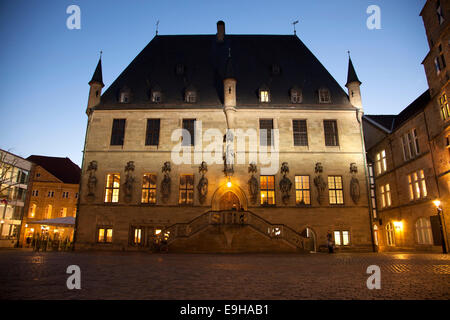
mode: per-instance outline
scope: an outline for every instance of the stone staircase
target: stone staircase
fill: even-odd
[[[166,235],[168,244],[180,238],[188,238],[212,225],[237,226],[248,226],[267,237],[271,239],[278,239],[286,241],[290,245],[300,250],[304,250],[307,240],[297,232],[291,228],[283,224],[273,224],[253,213],[249,211],[209,211],[201,215],[186,223],[177,223],[165,228],[162,232],[162,234]]]

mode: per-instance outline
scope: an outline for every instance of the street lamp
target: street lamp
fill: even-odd
[[[443,253],[445,254],[447,253],[447,249],[445,240],[443,226],[441,214],[443,215],[443,210],[440,205],[441,205],[441,202],[438,200],[433,201],[433,202],[436,207],[438,212],[437,211],[440,227],[441,237],[442,241],[442,245]]]

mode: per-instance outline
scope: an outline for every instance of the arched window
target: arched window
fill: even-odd
[[[391,222],[389,222],[386,226],[387,246],[394,246],[395,244],[395,234],[393,226]]]
[[[417,243],[420,244],[431,245],[433,244],[433,240],[431,226],[430,220],[427,218],[420,218],[416,221],[415,228],[416,226]]]

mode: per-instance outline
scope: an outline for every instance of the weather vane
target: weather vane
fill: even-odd
[[[294,27],[294,35],[296,35],[296,30],[295,26],[298,22],[299,24],[299,20],[295,20],[297,21],[292,22],[292,24]]]
[[[161,21],[157,20],[156,27],[156,35],[158,35],[159,22]]]

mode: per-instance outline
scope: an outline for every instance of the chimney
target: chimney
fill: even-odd
[[[225,23],[222,21],[218,21],[217,24],[217,40],[218,42],[222,42],[224,41],[225,31]]]

